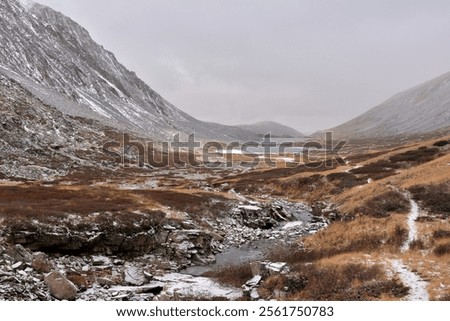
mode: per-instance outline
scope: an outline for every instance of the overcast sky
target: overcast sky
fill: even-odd
[[[264,120],[275,120],[305,132],[332,127],[359,115],[400,91],[450,71],[450,1],[446,0],[338,0],[188,0],[36,0],[69,16],[87,29],[95,40],[114,53],[120,62],[135,72],[154,89],[179,108],[202,120],[230,124],[251,123]]]

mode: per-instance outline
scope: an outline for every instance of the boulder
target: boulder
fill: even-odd
[[[265,267],[269,274],[270,275],[272,275],[285,274],[289,272],[289,268],[286,262],[273,262],[272,263],[268,263]]]
[[[127,268],[124,272],[124,276],[125,282],[131,285],[140,286],[147,282],[147,279],[144,272],[142,268],[141,268],[133,266]]]
[[[44,282],[48,287],[52,296],[60,300],[75,300],[78,290],[76,286],[64,276],[58,272],[52,272],[45,276]]]
[[[259,275],[257,275],[255,276],[251,279],[247,281],[245,285],[250,287],[254,287],[258,285],[262,279],[263,278]]]
[[[24,262],[31,262],[31,261],[33,257],[31,253],[21,245],[20,244],[16,244],[15,246],[8,249],[7,254],[13,258],[15,262],[21,261]]]
[[[34,270],[39,273],[49,273],[53,269],[53,265],[49,260],[46,254],[42,253],[39,253],[35,254],[33,259],[31,265]]]

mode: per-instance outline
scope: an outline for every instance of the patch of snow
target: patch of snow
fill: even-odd
[[[232,300],[237,299],[242,296],[242,291],[239,289],[227,287],[223,286],[208,278],[204,277],[194,277],[194,276],[176,273],[170,273],[172,274],[167,274],[161,277],[155,277],[155,280],[160,282],[165,283],[163,293],[166,293],[170,297],[180,298],[187,297],[196,297],[200,298],[209,297],[225,297]]]
[[[295,162],[295,160],[296,159],[292,158],[283,157],[279,159],[283,160],[281,161],[288,162]]]
[[[288,270],[288,268],[287,263],[283,262],[274,262],[266,265],[265,268],[269,271],[271,271],[277,274],[280,273],[289,271]]]
[[[158,181],[154,180],[147,180],[146,182],[142,183],[133,184],[129,183],[123,183],[119,185],[119,189],[124,190],[141,190],[154,189],[158,188]]]
[[[25,9],[29,9],[34,3],[35,5],[35,2],[30,0],[19,0],[19,2]]]
[[[241,209],[244,209],[252,211],[257,211],[261,210],[261,208],[257,206],[253,205],[242,205],[237,208]]]
[[[230,150],[224,150],[223,153],[226,154],[233,154],[242,155],[242,151],[237,149],[234,149]]]
[[[294,221],[296,222],[290,222],[285,224],[282,229],[285,230],[291,229],[299,227],[303,225],[303,222],[299,221]]]

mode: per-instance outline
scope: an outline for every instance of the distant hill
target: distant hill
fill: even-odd
[[[270,132],[273,137],[279,137],[296,138],[305,137],[305,135],[292,128],[273,121],[264,121],[253,124],[241,125],[235,126],[249,131],[250,131],[260,136],[262,136]]]
[[[445,128],[450,125],[450,72],[441,76],[414,87],[401,93],[397,94],[383,103],[371,109],[365,113],[343,124],[331,129],[337,137],[356,137],[360,138],[377,137],[382,137],[406,134],[417,134],[429,132]]]

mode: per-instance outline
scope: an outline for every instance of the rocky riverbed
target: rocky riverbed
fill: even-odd
[[[328,225],[327,219],[309,214],[311,209],[302,204],[279,200],[259,202],[242,199],[234,205],[228,215],[205,221],[202,227],[192,220],[168,221],[162,226],[141,233],[141,238],[135,235],[110,238],[104,231],[80,230],[76,233],[53,226],[51,230],[44,226],[31,230],[18,231],[12,237],[5,229],[0,245],[0,300],[159,300],[224,299],[233,300],[252,293],[257,278],[265,276],[255,273],[255,280],[250,280],[241,288],[232,288],[218,284],[213,280],[199,275],[204,271],[245,261],[259,266],[262,270],[282,273],[288,267],[282,262],[262,262],[266,252],[271,246],[291,243],[303,235],[314,233]],[[132,247],[134,242],[141,254],[129,255],[116,249],[119,239]],[[38,245],[49,239],[54,246],[53,251],[43,251]],[[85,246],[95,241],[96,247]],[[45,249],[51,249],[48,242]],[[82,252],[88,248],[91,252]]]

